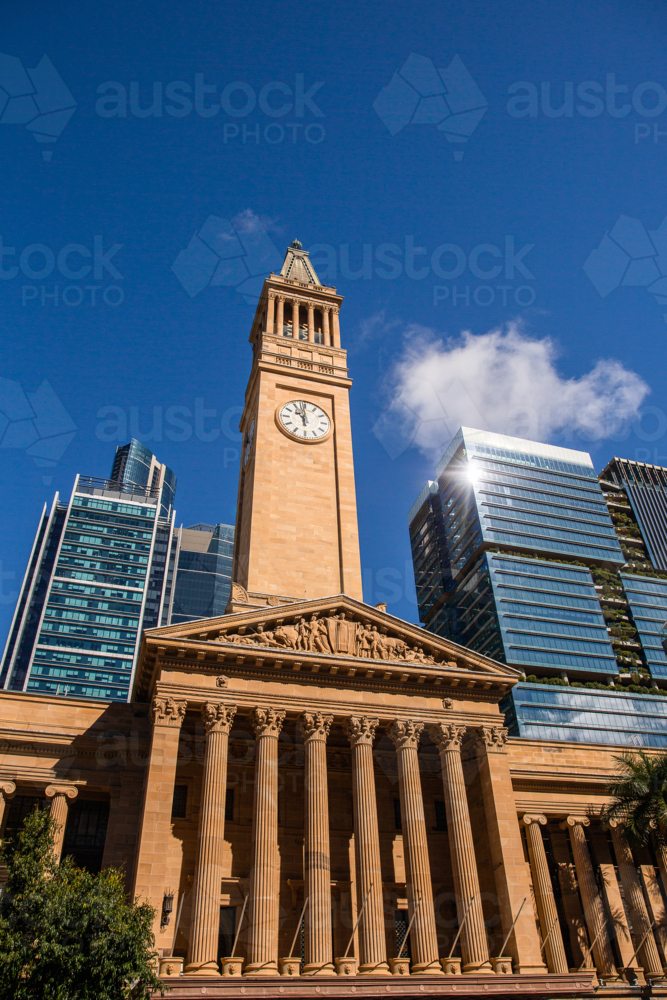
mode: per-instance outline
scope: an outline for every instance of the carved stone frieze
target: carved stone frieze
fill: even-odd
[[[226,706],[219,703],[208,703],[202,706],[201,712],[207,734],[214,733],[230,733],[234,718],[237,710],[235,706]]]
[[[398,751],[406,747],[418,748],[421,734],[424,728],[424,723],[411,721],[394,720],[387,728],[388,734]]]
[[[340,654],[356,656],[365,659],[408,662],[427,665],[436,664],[436,658],[430,653],[425,652],[422,643],[411,645],[399,636],[391,636],[379,630],[377,626],[351,620],[343,613],[324,617],[314,614],[298,617],[293,624],[278,624],[272,629],[258,623],[251,632],[250,627],[242,627],[235,632],[220,631],[219,641],[239,644],[324,654]]]
[[[333,721],[333,716],[317,712],[315,713],[304,713],[301,717],[301,726],[303,731],[305,743],[315,740],[326,741]]]
[[[157,697],[153,699],[152,708],[152,721],[154,726],[163,726],[180,727],[186,714],[187,706],[187,701],[174,700],[172,697],[164,698]]]
[[[353,716],[344,721],[344,729],[352,746],[363,744],[368,744],[372,745],[375,735],[376,728],[379,724],[379,719],[375,718]]]
[[[280,734],[286,713],[284,710],[277,710],[273,708],[256,708],[253,713],[252,722],[256,739],[268,736],[277,738]]]
[[[429,727],[428,733],[440,752],[454,751],[460,752],[462,743],[466,730],[465,726],[447,723],[439,723]]]

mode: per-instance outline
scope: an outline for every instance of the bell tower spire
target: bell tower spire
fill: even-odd
[[[288,246],[280,275],[272,274],[265,280],[249,338],[253,348],[253,359],[240,426],[243,437],[235,538],[233,581],[247,591],[249,603],[277,603],[276,599],[309,599],[344,593],[361,601],[362,591],[349,405],[350,381],[347,370],[346,352],[340,345],[339,311],[343,300],[333,287],[322,285],[302,244],[296,239]]]

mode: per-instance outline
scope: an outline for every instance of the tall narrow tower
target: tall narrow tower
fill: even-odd
[[[249,339],[253,346],[253,361],[240,426],[243,436],[235,541],[233,580],[251,594],[307,599],[344,593],[361,601],[362,591],[349,405],[350,380],[347,373],[346,352],[340,345],[339,310],[342,300],[335,289],[321,284],[300,242],[295,240],[288,248],[280,275],[271,274],[264,284]]]

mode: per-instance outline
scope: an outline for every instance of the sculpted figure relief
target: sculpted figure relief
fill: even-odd
[[[304,616],[299,617],[293,624],[279,624],[272,630],[268,630],[262,625],[244,627],[236,633],[220,632],[219,640],[243,645],[266,646],[274,648],[325,654],[340,653],[376,660],[397,660],[428,665],[436,663],[435,657],[425,651],[421,643],[411,646],[399,637],[386,635],[374,624],[357,622],[347,619],[345,613],[341,614],[322,617],[312,614],[309,619]]]

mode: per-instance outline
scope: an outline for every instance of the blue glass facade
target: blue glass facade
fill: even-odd
[[[622,565],[625,560],[589,455],[562,449],[541,447],[532,442],[522,442],[524,449],[501,446],[502,436],[485,434],[463,428],[456,436],[438,468],[438,483],[452,575],[458,577],[482,546],[497,546],[537,554],[552,554],[585,561],[606,562]]]
[[[158,491],[161,509],[161,516],[168,517],[173,510],[177,480],[172,470],[158,462],[152,452],[138,440],[132,439],[128,444],[117,448],[112,467],[110,480],[126,484],[133,484]]]
[[[195,550],[188,548],[187,537],[182,540],[179,553],[171,617],[172,624],[186,621],[218,616],[225,613],[230,594],[234,535],[234,526],[219,524],[215,526],[200,525],[195,528],[187,529],[181,534],[191,536],[194,531],[205,536],[202,541],[209,540],[205,552],[200,547]]]
[[[620,577],[644,653],[647,665],[652,676],[667,679],[667,656],[663,650],[659,634],[667,618],[667,580],[622,573]]]
[[[461,428],[437,468],[438,480],[427,484],[409,514],[411,539],[420,618],[431,630],[525,671],[616,675],[616,659],[588,564],[616,569],[625,559],[600,486],[588,454]]]
[[[532,739],[611,744],[633,747],[667,748],[666,699],[657,696],[624,694],[600,691],[585,691],[562,687],[521,683],[505,698],[500,707],[505,713],[505,720],[511,735]]]
[[[584,567],[569,566],[488,552],[458,586],[456,599],[459,615],[459,630],[457,641],[478,651],[528,672],[540,668],[576,673],[581,671],[616,675],[616,660],[590,571]]]
[[[0,682],[4,688],[56,695],[125,701],[129,698],[142,630],[159,624],[165,589],[167,559],[173,532],[173,514],[164,517],[164,467],[152,462],[159,469],[154,486],[141,486],[123,478],[104,480],[77,477],[69,504],[61,504],[57,495],[50,514],[42,517],[4,654]]]
[[[408,515],[420,619],[429,630],[536,677],[562,680],[562,684],[519,684],[502,704],[514,735],[551,740],[569,740],[658,747],[667,746],[667,698],[618,690],[605,692],[582,688],[583,683],[608,684],[614,682],[647,689],[651,679],[641,677],[643,655],[652,677],[667,679],[667,656],[661,646],[659,632],[667,618],[667,579],[638,575],[653,568],[644,552],[642,534],[623,491],[631,493],[620,473],[605,469],[609,482],[599,482],[588,454],[463,428],[456,435],[436,470],[437,480],[427,483]],[[652,505],[653,550],[660,550],[660,510],[654,495],[659,488],[654,470],[650,497],[642,495],[644,506]]]

